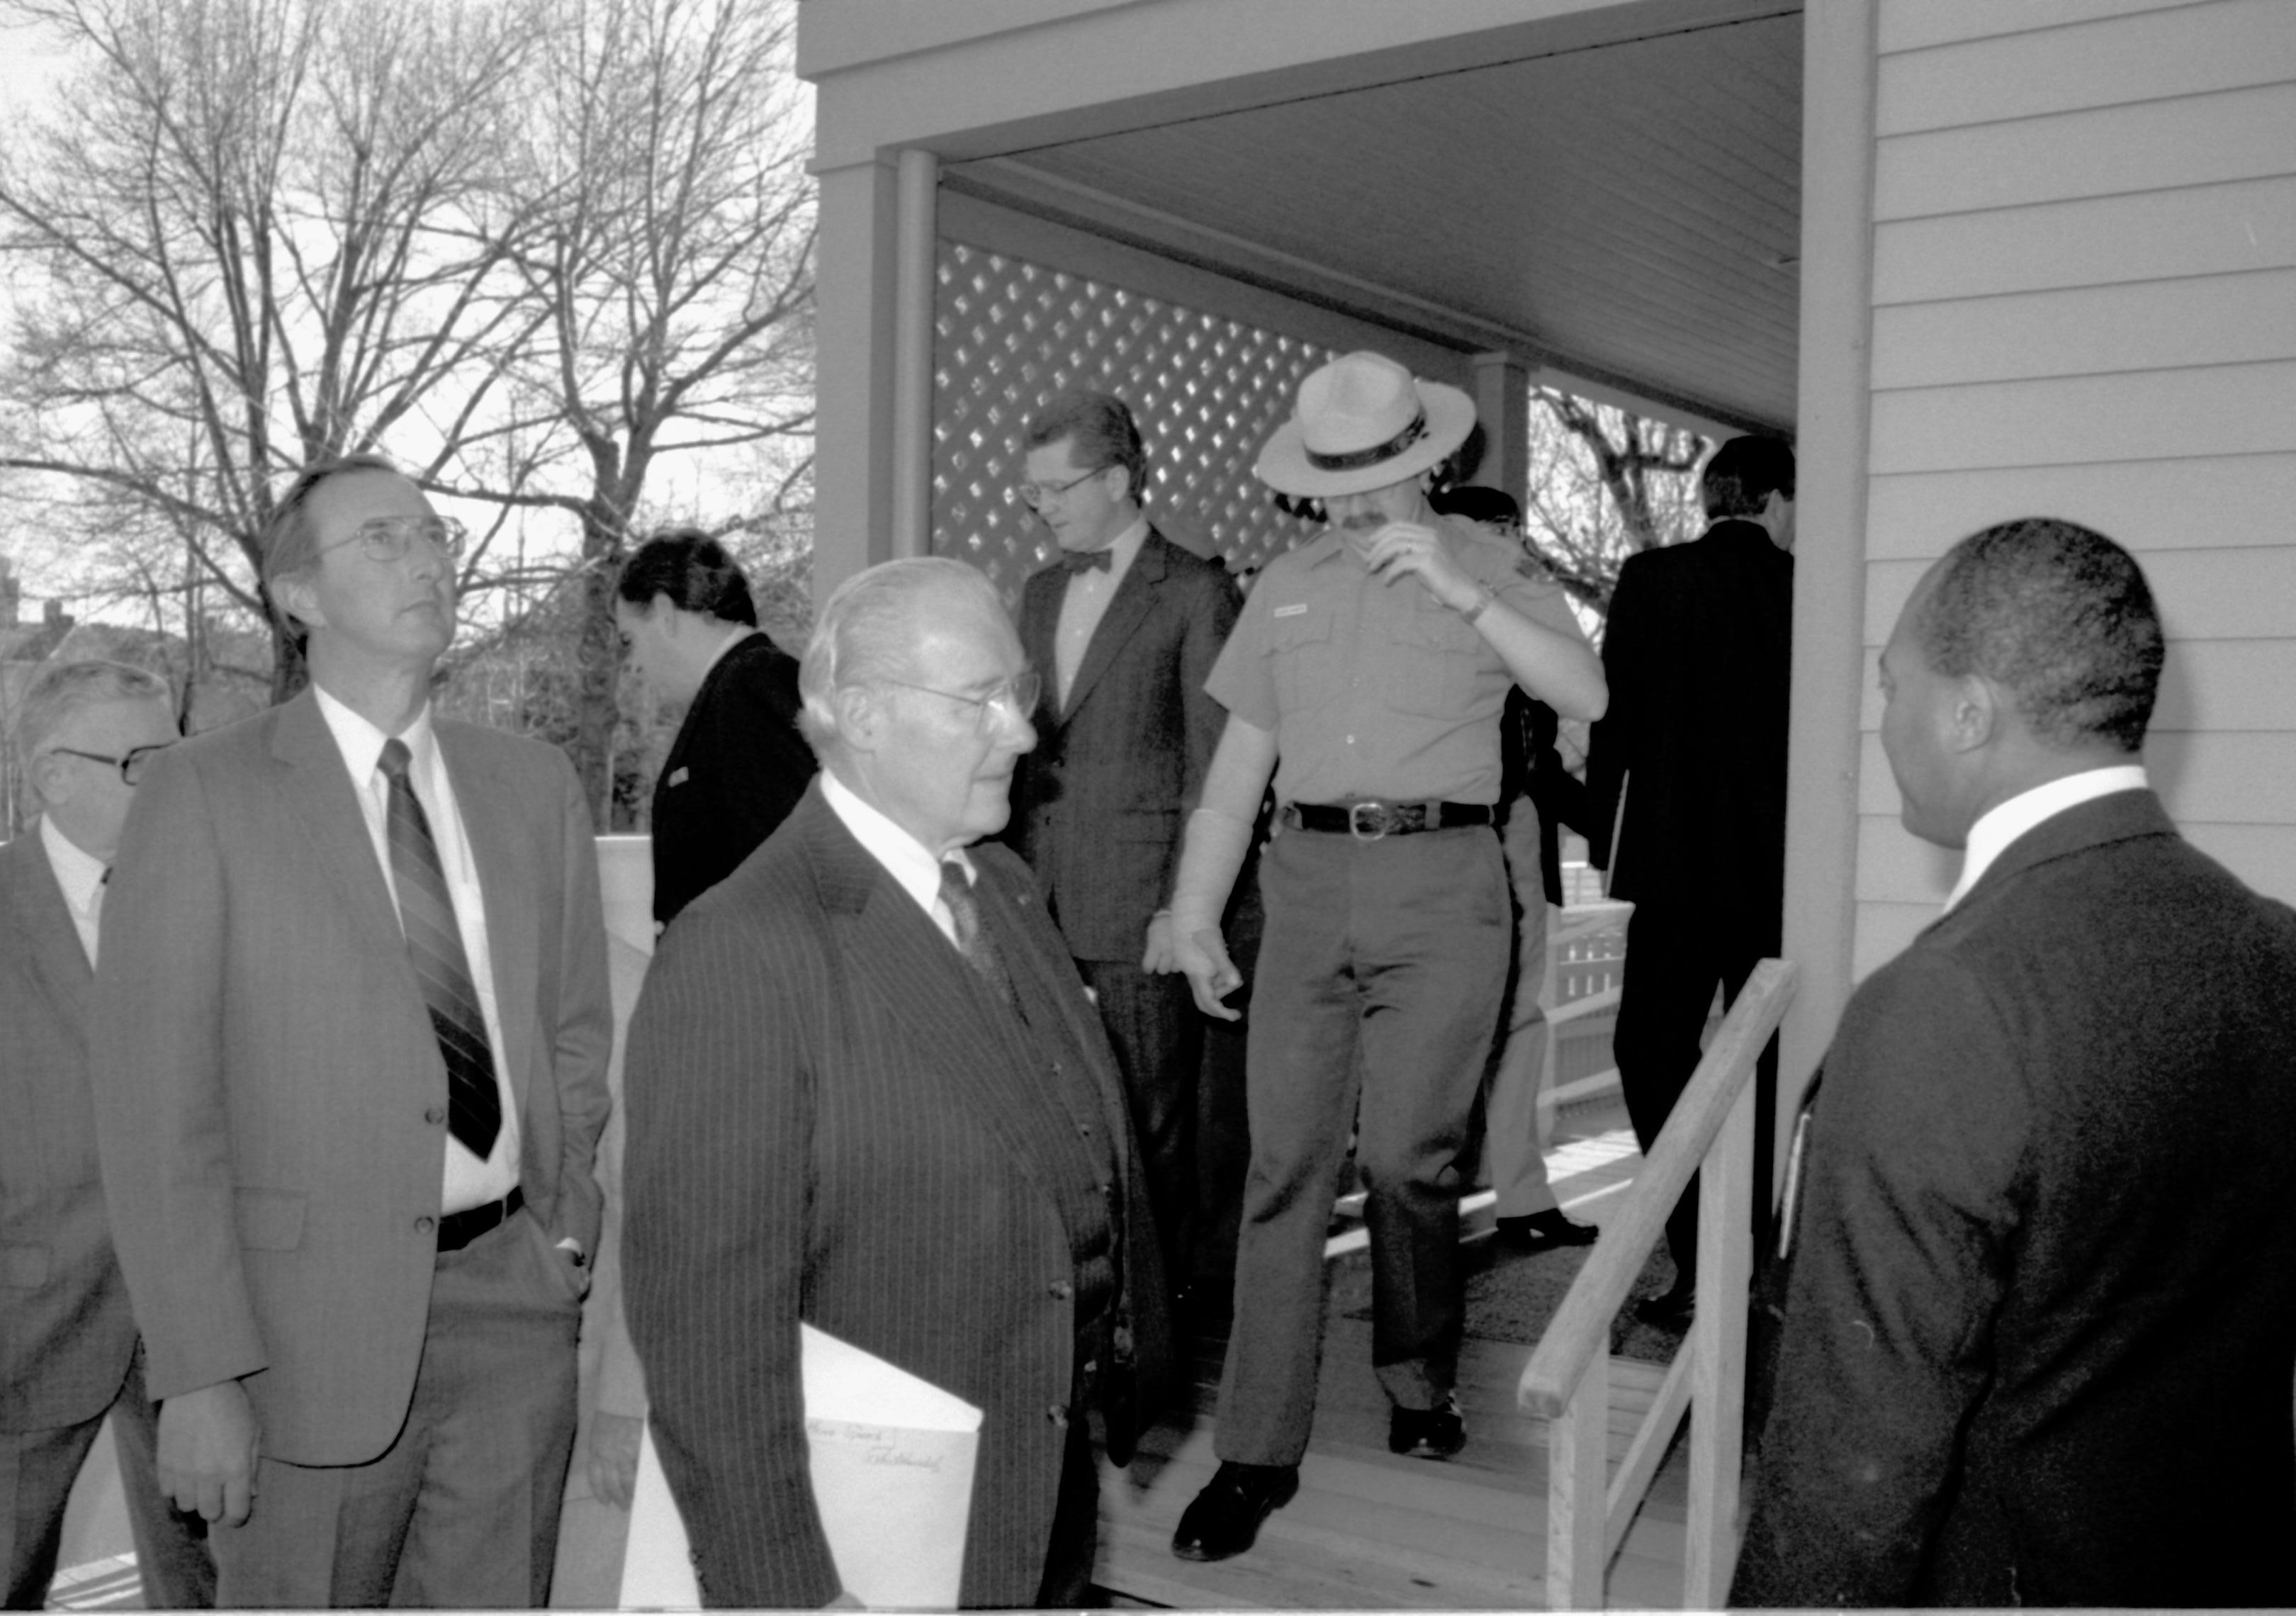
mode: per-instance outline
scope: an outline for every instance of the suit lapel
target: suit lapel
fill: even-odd
[[[480,734],[462,725],[441,722],[433,725],[480,885],[496,1002],[513,1093],[521,1103],[525,1099],[531,1041],[539,1032],[530,1028],[525,1012],[538,1002],[539,906],[521,899],[537,880],[530,836],[521,836],[509,783],[502,779],[489,748],[480,744]]]
[[[86,1001],[94,976],[37,827],[0,848],[0,880],[8,889],[8,908],[21,918],[29,941],[33,964],[51,1000],[71,1026],[84,1026]]]
[[[1044,683],[1044,693],[1039,701],[1039,728],[1054,728],[1060,723],[1060,701],[1056,685],[1056,645],[1057,619],[1065,587],[1065,573],[1057,563],[1033,575],[1024,586],[1019,632],[1028,665],[1038,672]]]
[[[1072,685],[1062,705],[1063,722],[1078,710],[1150,612],[1153,587],[1161,582],[1166,570],[1163,539],[1152,528],[1090,638]]]
[[[309,840],[319,865],[370,947],[404,957],[404,937],[365,816],[341,753],[309,689],[281,708],[272,742],[273,757],[285,767],[281,792],[289,813]]]
[[[914,1053],[906,1073],[891,1074],[898,1081],[946,1077],[957,1102],[984,1125],[1029,1182],[1045,1189],[1035,1159],[1027,1146],[1026,1094],[1010,1077],[1014,1059],[1030,1058],[1011,1018],[992,1004],[986,988],[931,920],[847,829],[821,795],[817,779],[797,811],[832,931],[840,946],[844,977],[865,1000],[859,1013],[898,1028]]]

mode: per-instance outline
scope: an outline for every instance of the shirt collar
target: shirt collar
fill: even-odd
[[[1111,577],[1120,575],[1129,565],[1147,536],[1151,525],[1144,511],[1100,549],[1111,555]],[[1078,554],[1090,554],[1097,552],[1086,551]]]
[[[66,835],[50,815],[41,815],[40,833],[51,866],[67,903],[76,915],[85,915],[92,906],[96,890],[102,884],[109,866],[101,859],[79,847]]]
[[[741,626],[741,631],[728,636],[712,654],[702,669],[701,682],[705,684],[718,664],[736,647],[755,635],[761,634],[763,630],[753,626]]]
[[[354,784],[363,791],[367,789],[379,764],[380,754],[389,736],[362,715],[315,683],[313,688],[321,713],[339,749]],[[398,738],[409,749],[412,771],[428,777],[435,765],[436,741],[428,701]]]
[[[1966,896],[1990,866],[2013,841],[2048,819],[2088,800],[2123,791],[2148,789],[2148,777],[2142,765],[2119,765],[2080,772],[2049,781],[1997,805],[1975,822],[1968,835],[1964,862],[1960,876],[1946,902],[1943,913],[1949,913]]]
[[[830,767],[821,772],[823,797],[845,826],[921,907],[931,912],[941,886],[940,859],[899,825],[859,796]],[[968,854],[962,847],[953,849],[944,857],[964,868],[969,885],[975,874]]]

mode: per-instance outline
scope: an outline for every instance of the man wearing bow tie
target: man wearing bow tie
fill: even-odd
[[[1077,391],[1058,397],[1027,424],[1024,497],[1060,545],[1061,558],[1027,580],[1020,613],[1021,643],[1045,685],[1033,723],[1041,740],[1015,775],[1013,841],[1031,866],[1084,981],[1092,988],[1120,1069],[1145,1167],[1168,1281],[1178,1294],[1193,1269],[1198,1079],[1204,1035],[1185,978],[1172,971],[1167,909],[1184,820],[1197,798],[1225,717],[1203,686],[1239,611],[1240,594],[1224,569],[1159,535],[1141,509],[1148,472],[1140,433],[1128,406],[1111,395]]]

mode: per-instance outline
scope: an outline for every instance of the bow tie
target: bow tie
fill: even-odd
[[[1062,566],[1072,576],[1088,570],[1111,570],[1112,561],[1111,548],[1104,547],[1098,550],[1088,552],[1062,551],[1060,558]]]

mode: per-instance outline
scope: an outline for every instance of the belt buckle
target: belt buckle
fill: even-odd
[[[1349,827],[1350,835],[1359,841],[1369,842],[1382,839],[1400,824],[1400,817],[1389,804],[1382,800],[1373,800],[1350,803],[1349,807]],[[1366,815],[1371,827],[1366,831]]]

